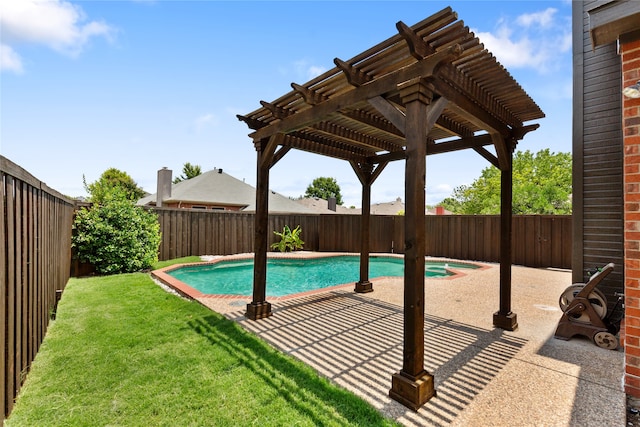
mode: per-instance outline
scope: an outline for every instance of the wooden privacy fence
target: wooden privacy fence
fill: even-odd
[[[248,252],[253,252],[253,236],[254,214],[244,213],[159,208],[154,210],[158,215],[163,235],[160,253],[161,260],[193,255],[223,255]],[[499,262],[500,246],[500,217],[495,215],[454,215],[436,216],[426,216],[426,251],[429,256],[491,262]],[[550,267],[571,269],[571,216],[513,216],[513,264],[532,267]],[[269,230],[281,231],[284,225],[292,227],[301,225],[305,250],[360,252],[360,215],[269,214]],[[389,253],[404,253],[404,216],[379,216],[373,215],[370,222],[370,252]],[[270,243],[278,241],[277,236],[272,235]]]
[[[26,374],[44,338],[50,318],[55,311],[58,297],[68,280],[70,267],[71,232],[74,209],[73,203],[35,178],[24,170],[4,157],[0,156],[0,278],[0,333],[4,348],[0,355],[0,375],[3,384],[0,400],[4,417],[8,416]]]

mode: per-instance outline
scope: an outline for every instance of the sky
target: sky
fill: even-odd
[[[70,197],[87,196],[83,182],[95,182],[105,170],[113,167],[128,173],[146,192],[155,193],[158,168],[167,167],[180,176],[185,162],[201,166],[203,172],[217,168],[255,187],[256,183],[256,153],[246,125],[235,117],[259,109],[261,100],[270,102],[290,91],[292,81],[301,85],[334,66],[333,58],[347,60],[394,35],[398,20],[410,26],[450,5],[457,14],[546,114],[537,131],[528,134],[519,144],[517,150],[571,152],[572,90],[571,1],[250,1],[84,0],[3,0],[0,15],[0,153],[54,189]],[[345,206],[361,207],[361,186],[349,163],[297,150],[292,150],[270,170],[270,189],[291,198],[301,196],[316,177],[334,177],[340,187]],[[427,156],[426,197],[430,206],[451,195],[456,187],[473,183],[490,164],[473,150]],[[372,186],[372,204],[404,199],[404,161],[390,163]]]

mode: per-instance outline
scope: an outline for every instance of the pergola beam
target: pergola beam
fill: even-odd
[[[304,110],[275,122],[253,132],[249,136],[255,140],[261,140],[277,133],[288,133],[306,127],[323,120],[331,114],[344,108],[367,100],[373,97],[396,91],[398,84],[414,79],[433,75],[435,70],[440,63],[452,60],[462,54],[462,49],[458,44],[434,54],[422,61],[417,62],[401,69],[396,72],[385,75],[364,84],[342,94],[334,96],[310,109]]]
[[[405,114],[396,107],[390,102],[386,99],[381,96],[376,96],[367,100],[369,104],[373,106],[376,110],[390,122],[404,135],[405,133],[405,126],[406,118]]]
[[[450,100],[449,109],[453,112],[460,115],[479,128],[485,130],[490,133],[498,133],[504,136],[510,136],[511,130],[505,123],[500,121],[479,105],[463,94],[441,80],[437,78],[433,80],[436,92]]]
[[[473,137],[474,133],[473,131],[464,125],[453,120],[443,115],[437,119],[436,125],[442,129],[445,129],[461,137]]]
[[[491,145],[493,143],[489,135],[482,135],[478,136],[468,137],[449,141],[436,143],[431,147],[428,153],[429,155],[434,154],[438,154],[462,150],[465,149],[473,149],[477,147],[483,147],[487,145]]]
[[[401,21],[396,22],[396,27],[400,35],[404,38],[408,45],[410,54],[416,59],[421,60],[432,54],[434,51],[417,33],[408,26]]]
[[[344,74],[348,82],[353,86],[359,87],[373,79],[365,73],[342,60],[338,58],[334,58],[334,63]]]
[[[284,108],[278,106],[274,104],[264,101],[260,100],[260,104],[271,112],[271,113],[275,118],[282,119],[289,116],[293,114],[294,113]]]
[[[385,117],[380,117],[359,109],[342,112],[342,116],[355,122],[366,126],[375,128],[387,135],[393,139],[401,139],[404,144],[404,133],[403,133]]]
[[[270,167],[272,167],[280,160],[290,151],[291,147],[287,146],[281,146],[274,154],[271,163]]]
[[[511,113],[502,107],[500,105],[491,94],[460,73],[451,64],[445,63],[438,69],[438,76],[442,76],[462,94],[471,95],[485,108],[489,106],[488,110],[493,112],[504,121],[514,127],[522,126],[521,122],[513,117]],[[435,49],[428,44],[416,32],[401,21],[395,25],[399,32],[406,41],[408,45],[411,55],[416,59],[421,60],[435,53]],[[485,124],[492,127],[495,131],[499,132],[503,129],[501,125],[490,119],[488,115],[483,114],[479,116],[477,111],[473,111],[474,117],[480,117],[485,116],[481,125]],[[476,110],[471,103],[466,102],[468,108],[472,108]],[[442,92],[437,92],[446,97],[451,95],[451,93],[446,94]],[[497,150],[502,151],[502,147]],[[441,84],[440,89],[444,88]]]
[[[342,140],[348,143],[370,149],[374,147],[382,151],[394,151],[402,148],[402,144],[395,144],[391,143],[387,140],[377,138],[363,134],[327,121],[322,121],[312,126],[312,129],[316,130],[322,134],[325,134],[333,137],[338,140]]]
[[[359,147],[353,147],[347,148],[347,145],[338,143],[327,138],[323,138],[319,136],[313,136],[304,134],[300,132],[296,132],[285,136],[282,143],[287,146],[305,151],[311,152],[344,160],[359,159],[363,160],[375,154],[374,150],[369,150]]]
[[[306,103],[310,105],[316,105],[329,99],[316,91],[311,90],[295,83],[291,83],[292,88],[296,91],[302,95]]]
[[[366,161],[374,164],[381,163],[385,163],[398,160],[406,160],[406,151],[404,150],[394,152],[381,154],[373,156],[367,157]]]
[[[474,151],[475,151],[497,168],[500,169],[498,158],[491,153],[483,147],[473,147]]]

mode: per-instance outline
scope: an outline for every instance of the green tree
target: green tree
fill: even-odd
[[[188,162],[184,164],[182,171],[183,172],[181,176],[176,176],[173,181],[174,184],[179,183],[179,182],[193,178],[202,174],[200,165],[193,165]]]
[[[305,197],[316,197],[327,200],[331,197],[335,197],[337,205],[342,205],[343,203],[340,186],[338,184],[335,178],[329,177],[318,177],[312,181],[312,183],[306,188]]]
[[[138,271],[149,267],[158,260],[158,251],[161,239],[160,227],[156,214],[136,205],[129,195],[123,188],[116,186],[102,192],[100,204],[93,204],[91,208],[83,208],[77,212],[74,220],[72,234],[72,245],[76,257],[83,262],[88,262],[95,266],[97,272],[101,274],[113,274]]]
[[[137,184],[127,173],[114,168],[110,168],[103,172],[97,181],[87,184],[83,174],[83,182],[85,189],[90,194],[89,201],[100,204],[114,188],[118,188],[122,190],[126,198],[130,200],[138,200],[147,193],[141,188]]]
[[[572,210],[571,200],[572,188],[572,161],[570,153],[553,153],[548,149],[544,149],[535,154],[528,151],[519,151],[514,154],[513,161],[513,200],[512,205],[514,214],[571,214]],[[460,214],[498,214],[500,210],[500,189],[501,174],[500,170],[492,166],[483,170],[480,177],[470,185],[464,185],[456,188],[451,196],[442,201],[441,205],[452,212]]]

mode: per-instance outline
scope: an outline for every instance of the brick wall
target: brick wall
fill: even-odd
[[[625,356],[625,392],[630,395],[640,399],[640,99],[635,99],[623,97],[624,167],[624,203],[625,273],[625,319],[623,328]],[[622,44],[621,50],[622,58],[623,88],[635,84],[640,78],[640,40]]]

